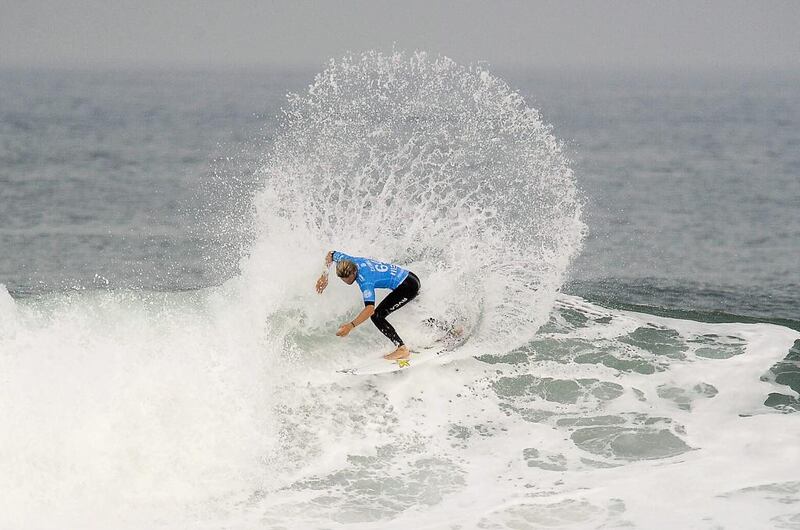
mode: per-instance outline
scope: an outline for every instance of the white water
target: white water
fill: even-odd
[[[469,358],[389,376],[358,378],[332,373],[349,354],[312,356],[291,372],[280,374],[266,347],[240,337],[241,324],[200,315],[170,314],[170,321],[147,316],[148,302],[108,298],[104,301],[70,300],[45,312],[5,300],[3,340],[3,437],[0,487],[3,491],[2,528],[255,527],[446,527],[457,522],[465,527],[592,527],[630,523],[639,528],[770,528],[796,517],[799,417],[760,406],[775,384],[758,380],[800,334],[771,325],[703,324],[607,310],[568,297],[559,299],[552,324],[520,355]],[[608,351],[634,364],[619,370],[579,357]],[[662,330],[662,339],[637,337],[640,329]],[[579,325],[564,324],[563,315],[589,317]],[[227,326],[233,334],[225,340],[219,332]],[[97,316],[101,307],[114,325]]]
[[[700,324],[608,310],[557,293],[584,232],[571,171],[548,127],[503,82],[482,71],[424,55],[372,54],[332,63],[305,95],[293,97],[280,139],[268,151],[261,174],[265,189],[254,198],[253,243],[237,277],[217,288],[194,293],[77,293],[14,301],[0,290],[0,455],[0,528],[332,528],[513,527],[765,528],[798,523],[798,416],[778,414],[760,404],[776,385],[760,378],[773,363],[784,357],[798,333],[770,325]],[[332,247],[404,263],[423,278],[424,294],[391,320],[411,345],[432,339],[418,323],[427,316],[465,321],[472,339],[443,363],[388,376],[357,378],[334,373],[336,369],[388,348],[387,341],[368,325],[344,340],[332,336],[336,326],[359,310],[358,292],[335,280],[322,297],[312,290],[325,251]]]

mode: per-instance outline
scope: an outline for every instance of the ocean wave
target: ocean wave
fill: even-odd
[[[744,519],[761,528],[796,517],[791,506],[800,500],[792,465],[800,438],[793,406],[797,393],[769,368],[795,359],[798,332],[764,323],[707,323],[610,307],[558,292],[586,231],[572,171],[549,127],[501,80],[482,69],[420,53],[369,53],[332,61],[305,94],[291,96],[281,133],[257,175],[264,186],[251,203],[253,242],[235,277],[216,287],[187,292],[92,291],[40,294],[16,300],[0,289],[0,418],[8,435],[0,439],[0,509],[0,526],[12,528],[220,528],[594,527],[605,526],[665,527],[734,526]],[[393,374],[357,378],[335,370],[386,350],[386,340],[367,325],[342,341],[332,335],[338,323],[351,318],[361,302],[354,290],[335,280],[321,298],[312,287],[330,247],[400,262],[422,276],[423,294],[391,319],[412,346],[434,339],[420,324],[429,317],[462,321],[471,337],[462,347],[425,366]]]

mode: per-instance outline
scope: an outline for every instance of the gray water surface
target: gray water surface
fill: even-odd
[[[239,256],[248,248],[247,196],[259,187],[254,171],[269,148],[287,92],[304,90],[314,71],[38,71],[0,70],[0,279],[15,296],[78,288],[191,289],[220,283],[236,273]],[[589,298],[686,310],[723,311],[739,315],[800,320],[800,123],[800,73],[623,73],[563,71],[497,72],[526,97],[565,142],[586,201],[585,217],[590,233],[565,289]]]

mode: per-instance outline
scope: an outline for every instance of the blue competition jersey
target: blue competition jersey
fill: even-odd
[[[356,279],[362,294],[365,303],[375,303],[375,288],[391,289],[395,289],[407,278],[409,271],[396,265],[362,257],[351,256],[334,250],[333,255],[333,261],[338,263],[339,261],[348,260],[356,264],[358,271]]]

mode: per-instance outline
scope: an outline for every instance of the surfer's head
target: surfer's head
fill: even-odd
[[[336,268],[336,272],[337,276],[341,278],[344,282],[350,285],[355,281],[357,273],[357,267],[355,263],[351,261],[347,260],[342,260],[337,263]]]

